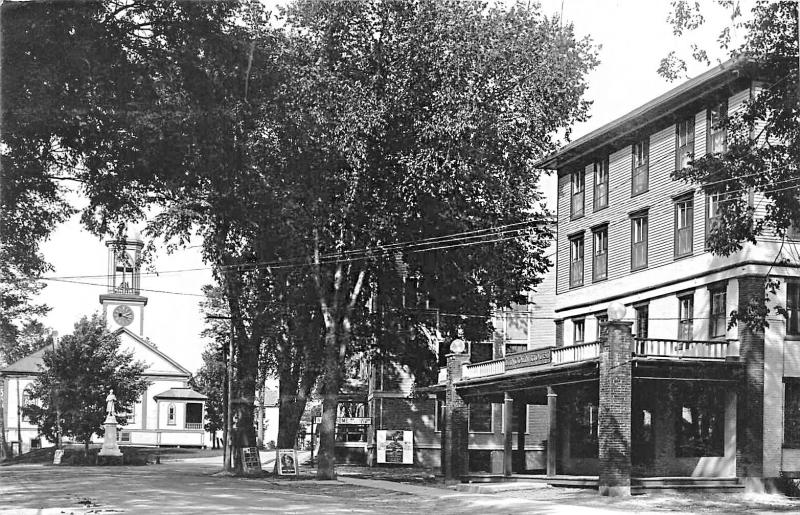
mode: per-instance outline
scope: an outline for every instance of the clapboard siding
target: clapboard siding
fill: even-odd
[[[609,156],[609,207],[594,213],[594,170],[591,158],[577,167],[559,170],[557,209],[558,213],[557,256],[558,266],[556,282],[557,294],[569,291],[570,251],[569,236],[582,232],[584,239],[584,271],[582,288],[592,287],[593,227],[608,223],[608,280],[630,275],[635,279],[636,272],[631,272],[631,229],[630,214],[643,209],[648,209],[648,269],[672,263],[675,259],[674,251],[675,196],[693,191],[693,255],[704,253],[706,200],[701,188],[672,179],[671,174],[675,167],[676,129],[672,124],[649,135],[650,150],[649,159],[649,190],[641,194],[631,197],[632,149],[628,143],[616,149]],[[585,216],[575,220],[571,220],[571,172],[582,169],[585,179]],[[703,109],[695,113],[695,156],[703,156],[706,150],[707,112]],[[741,109],[743,103],[751,97],[749,88],[728,97],[729,112],[733,113]],[[594,156],[599,159],[606,156]]]

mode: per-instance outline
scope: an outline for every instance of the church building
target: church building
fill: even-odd
[[[210,444],[203,425],[207,397],[189,387],[190,372],[144,336],[144,318],[148,299],[140,293],[140,254],[144,244],[137,236],[132,239],[108,241],[108,272],[107,291],[99,296],[99,300],[111,330],[121,339],[121,348],[132,352],[135,360],[142,361],[147,365],[143,375],[150,383],[146,391],[127,415],[127,423],[120,426],[119,445],[176,446],[203,447]],[[39,434],[37,427],[21,416],[21,407],[28,403],[26,390],[40,372],[43,354],[47,349],[43,348],[0,370],[0,377],[6,393],[4,407],[6,439],[17,453],[50,444]]]

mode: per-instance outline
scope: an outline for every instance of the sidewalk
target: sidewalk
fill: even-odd
[[[337,476],[337,480],[342,483],[352,485],[379,489],[427,497],[443,497],[456,494],[455,489],[448,487],[442,488],[413,485],[385,480],[355,478],[344,476]]]

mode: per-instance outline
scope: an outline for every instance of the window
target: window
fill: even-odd
[[[202,429],[203,425],[202,421],[203,415],[203,403],[186,403],[186,412],[185,429]],[[361,403],[357,409],[349,413],[350,416],[363,416],[364,405]]]
[[[678,122],[676,129],[676,169],[679,170],[685,168],[693,157],[694,149],[694,129],[695,123],[694,116]]]
[[[571,218],[577,218],[584,216],[584,195],[585,183],[584,170],[572,172],[571,177],[572,190],[571,201]]]
[[[692,236],[693,232],[693,199],[690,197],[685,197],[675,202],[675,217],[674,254],[675,258],[685,257],[692,254],[693,240]]]
[[[603,325],[608,322],[608,318],[607,314],[598,314],[595,316],[597,323],[596,335],[597,339],[599,339],[604,336],[607,330]]]
[[[30,441],[30,448],[33,449],[40,449],[41,447],[41,439],[39,438],[31,438]]]
[[[648,168],[649,158],[649,137],[636,143],[632,147],[632,197],[647,191],[649,187],[649,172]]]
[[[502,336],[505,349],[505,355],[526,351],[528,347],[529,331],[529,314],[525,313],[520,313],[520,310],[528,310],[528,305],[514,305],[513,310],[506,312],[503,317],[504,331]]]
[[[608,186],[609,180],[609,162],[607,158],[606,159],[594,162],[594,212],[607,207],[608,207],[608,198],[609,190]]]
[[[690,341],[693,339],[693,305],[694,295],[690,294],[678,298],[679,304],[679,317],[678,338],[679,340]]]
[[[677,420],[676,457],[724,456],[724,403],[725,395],[723,390],[706,385],[700,387],[695,384],[676,385],[677,392],[674,398],[679,400],[677,407]]]
[[[512,409],[511,421],[512,433],[519,433],[521,425],[524,433],[528,433],[529,406],[526,403],[525,407],[524,416],[520,417],[519,401],[515,400]],[[503,422],[502,431],[505,432],[505,404],[502,404],[502,420]]]
[[[119,441],[122,443],[130,443],[131,439],[130,437],[131,433],[127,431],[124,431],[120,433],[120,437]]]
[[[578,344],[583,343],[585,338],[585,319],[573,320],[573,343]]]
[[[720,202],[723,198],[723,194],[708,194],[706,197],[706,223],[705,227],[706,247],[708,250],[708,242],[712,231],[721,223]]]
[[[710,338],[725,338],[727,330],[726,301],[726,286],[721,286],[710,290],[711,304],[710,327]]]
[[[595,230],[593,234],[593,265],[592,274],[593,282],[599,281],[607,279],[608,249],[608,227],[604,226]]]
[[[631,270],[637,270],[647,267],[648,249],[647,250],[648,234],[648,221],[647,214],[639,214],[631,218],[632,226]]]
[[[649,305],[645,304],[643,305],[637,306],[634,308],[636,313],[636,336],[639,338],[647,338],[648,336]]]
[[[167,422],[168,425],[175,425],[176,423],[176,408],[174,403],[170,403],[168,407],[168,411]]]
[[[727,115],[727,102],[724,101],[708,109],[707,114],[707,153],[712,154],[725,152],[726,146],[726,129],[722,126]]]
[[[492,422],[492,404],[487,402],[475,402],[469,404],[469,419],[468,424],[469,428],[469,432],[477,432],[490,433],[493,431]]]
[[[569,283],[570,287],[577,287],[583,285],[584,240],[583,235],[579,235],[570,239],[570,272]]]
[[[797,449],[800,448],[800,381],[786,378],[785,387],[784,426],[784,447]]]
[[[787,282],[787,298],[786,302],[787,320],[787,327],[786,331],[787,335],[791,335],[796,336],[800,335],[800,282],[791,280]]]

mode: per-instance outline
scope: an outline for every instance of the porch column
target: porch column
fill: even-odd
[[[518,420],[520,420],[520,425],[518,433],[518,448],[517,473],[524,473],[527,468],[527,461],[525,449],[526,433],[528,426],[528,418],[527,403],[525,398],[518,398],[514,408],[518,411]]]
[[[601,324],[606,330],[599,340],[600,345],[598,434],[599,438],[599,494],[607,496],[617,496],[630,495],[631,475],[631,404],[632,370],[631,362],[633,339],[631,331],[633,323],[616,320],[612,320]]]
[[[444,428],[441,434],[442,462],[442,467],[446,480],[459,479],[468,472],[468,405],[456,390],[456,383],[460,381],[462,373],[462,366],[470,360],[468,354],[451,354],[446,357],[447,363],[446,400]]]
[[[504,446],[503,465],[504,475],[509,476],[513,473],[513,430],[512,426],[514,403],[511,395],[507,392],[504,393],[504,419],[503,423],[504,431]]]
[[[555,476],[557,473],[556,462],[557,464],[557,442],[558,438],[557,415],[557,395],[553,387],[549,386],[547,387],[548,423],[547,458],[547,468],[546,472],[549,477]]]

